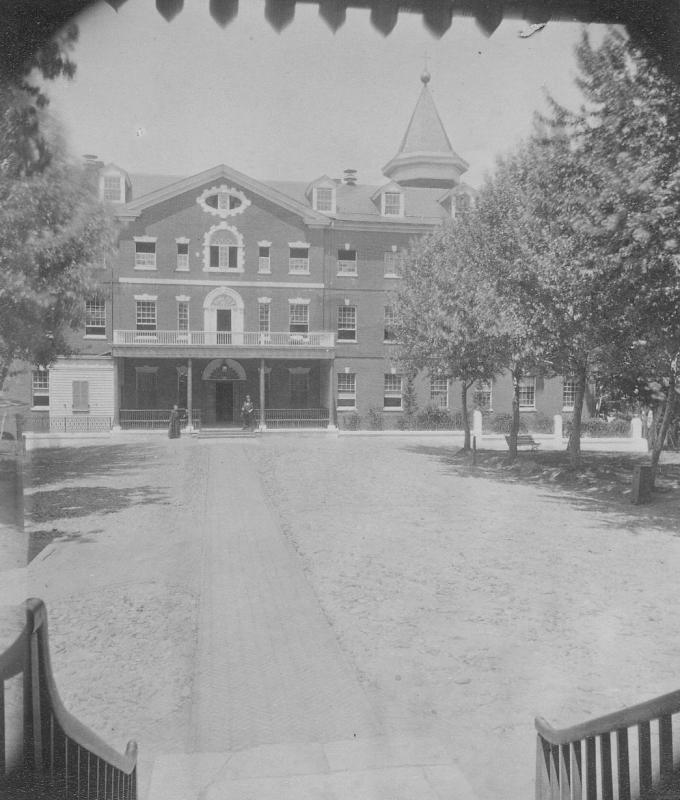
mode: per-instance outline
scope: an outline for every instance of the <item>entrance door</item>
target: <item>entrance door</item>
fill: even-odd
[[[234,421],[234,384],[230,382],[219,382],[215,384],[215,416],[216,422],[231,423]]]
[[[216,316],[217,344],[231,344],[231,332],[232,328],[231,313],[231,309],[217,309]]]

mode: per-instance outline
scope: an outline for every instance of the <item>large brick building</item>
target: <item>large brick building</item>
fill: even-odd
[[[261,182],[222,164],[187,178],[128,175],[121,167],[91,159],[101,197],[120,221],[118,248],[114,263],[102,265],[100,295],[86,300],[86,325],[75,343],[78,354],[32,374],[32,409],[88,425],[143,427],[176,403],[204,425],[238,424],[244,395],[249,394],[268,427],[307,418],[312,425],[335,426],[354,410],[364,416],[370,409],[389,416],[402,409],[403,380],[390,335],[390,295],[398,287],[400,254],[417,237],[433,229],[471,200],[474,191],[460,180],[469,165],[454,152],[435,107],[424,72],[420,95],[398,151],[383,169],[383,185],[364,186],[351,169],[340,179],[321,174],[307,183]],[[524,411],[556,414],[569,404],[573,387],[559,379],[545,381],[529,378],[521,388]],[[417,404],[456,407],[458,395],[446,381],[423,375],[416,382]],[[477,393],[477,400],[496,411],[510,411],[510,381],[503,379]]]

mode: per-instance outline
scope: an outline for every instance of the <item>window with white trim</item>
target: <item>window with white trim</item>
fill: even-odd
[[[45,369],[37,369],[32,371],[32,406],[38,408],[49,408],[49,372]]]
[[[448,393],[449,383],[447,377],[430,377],[430,401],[432,405],[441,408],[448,408]]]
[[[77,380],[72,382],[72,411],[75,413],[86,413],[90,411],[89,398],[89,381],[85,380]]]
[[[335,190],[330,187],[315,187],[313,191],[313,206],[317,211],[331,213],[335,212]]]
[[[258,253],[258,272],[263,273],[271,273],[271,268],[270,245],[259,244]]]
[[[348,249],[338,249],[337,274],[339,275],[357,276],[357,254],[356,250]]]
[[[102,337],[106,337],[106,304],[104,299],[97,298],[93,298],[85,302],[85,336]]]
[[[357,335],[356,312],[356,306],[347,305],[343,305],[338,307],[338,331],[337,336],[338,340],[347,341],[357,341]]]
[[[309,274],[309,245],[303,245],[299,246],[289,246],[289,273],[294,274]]]
[[[156,301],[150,300],[136,300],[136,330],[141,332],[146,331],[155,332],[157,328],[157,310]]]
[[[384,409],[402,409],[402,374],[385,373],[384,376],[384,397],[383,401]]]
[[[156,269],[156,240],[135,240],[135,269]]]
[[[207,231],[204,240],[204,270],[219,272],[243,272],[243,238],[236,228],[229,226],[225,223],[221,223]]]
[[[394,331],[394,327],[396,323],[396,310],[392,305],[384,306],[384,341],[394,341],[395,337]]]
[[[289,329],[290,333],[299,333],[306,334],[309,330],[309,306],[306,304],[299,304],[291,303],[289,306]]]
[[[473,399],[474,404],[481,410],[490,411],[492,410],[492,383],[488,381],[478,381],[475,385]]]
[[[123,201],[121,187],[122,189],[122,181],[120,175],[105,175],[103,178],[103,200],[107,202],[114,202],[118,203]]]
[[[210,269],[219,270],[238,270],[238,246],[229,244],[210,244]]]
[[[563,410],[573,411],[576,397],[577,383],[575,379],[571,378],[565,378],[563,381]]]
[[[190,328],[189,305],[189,301],[182,300],[177,302],[177,330],[181,332],[188,332]]]
[[[535,409],[535,403],[536,381],[535,377],[525,377],[520,380],[519,385],[519,408],[528,410],[531,409]]]
[[[264,333],[270,333],[270,321],[271,317],[270,313],[271,303],[260,302],[258,305],[258,316],[259,332]]]
[[[177,271],[189,271],[189,241],[177,241],[177,263],[176,267]]]
[[[400,192],[387,191],[382,193],[382,216],[403,216],[403,194]]]
[[[341,372],[337,374],[337,406],[338,410],[347,410],[356,408],[356,373],[345,373]]]
[[[399,253],[391,251],[386,251],[384,254],[384,277],[399,277]]]

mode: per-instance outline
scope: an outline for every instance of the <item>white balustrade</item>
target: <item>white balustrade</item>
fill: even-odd
[[[114,330],[113,341],[114,345],[139,346],[156,346],[160,347],[175,346],[227,346],[260,348],[264,347],[277,348],[286,347],[297,348],[304,347],[323,348],[333,347],[335,342],[335,334],[331,332],[317,332],[301,333],[279,332],[209,331],[161,331]]]

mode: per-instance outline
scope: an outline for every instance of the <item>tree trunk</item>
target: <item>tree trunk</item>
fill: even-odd
[[[469,386],[465,381],[462,381],[461,386],[461,404],[463,420],[464,434],[464,452],[469,452],[471,449],[471,434],[467,406],[467,394]]]
[[[508,459],[508,463],[512,464],[515,460],[517,456],[517,437],[519,432],[520,422],[519,399],[519,387],[521,376],[519,370],[512,370],[512,377],[513,392],[512,405],[512,420],[511,424],[510,435]]]
[[[660,426],[656,432],[651,454],[652,478],[652,488],[653,488],[656,475],[659,458],[664,445],[669,428],[675,416],[675,410],[677,406],[677,396],[674,383],[668,387],[668,394],[664,404],[664,409]]]
[[[579,467],[581,450],[581,426],[586,384],[587,368],[585,364],[581,364],[577,369],[574,376],[576,380],[576,389],[572,422],[572,429],[570,434],[567,448],[570,458],[571,467],[575,468]]]

